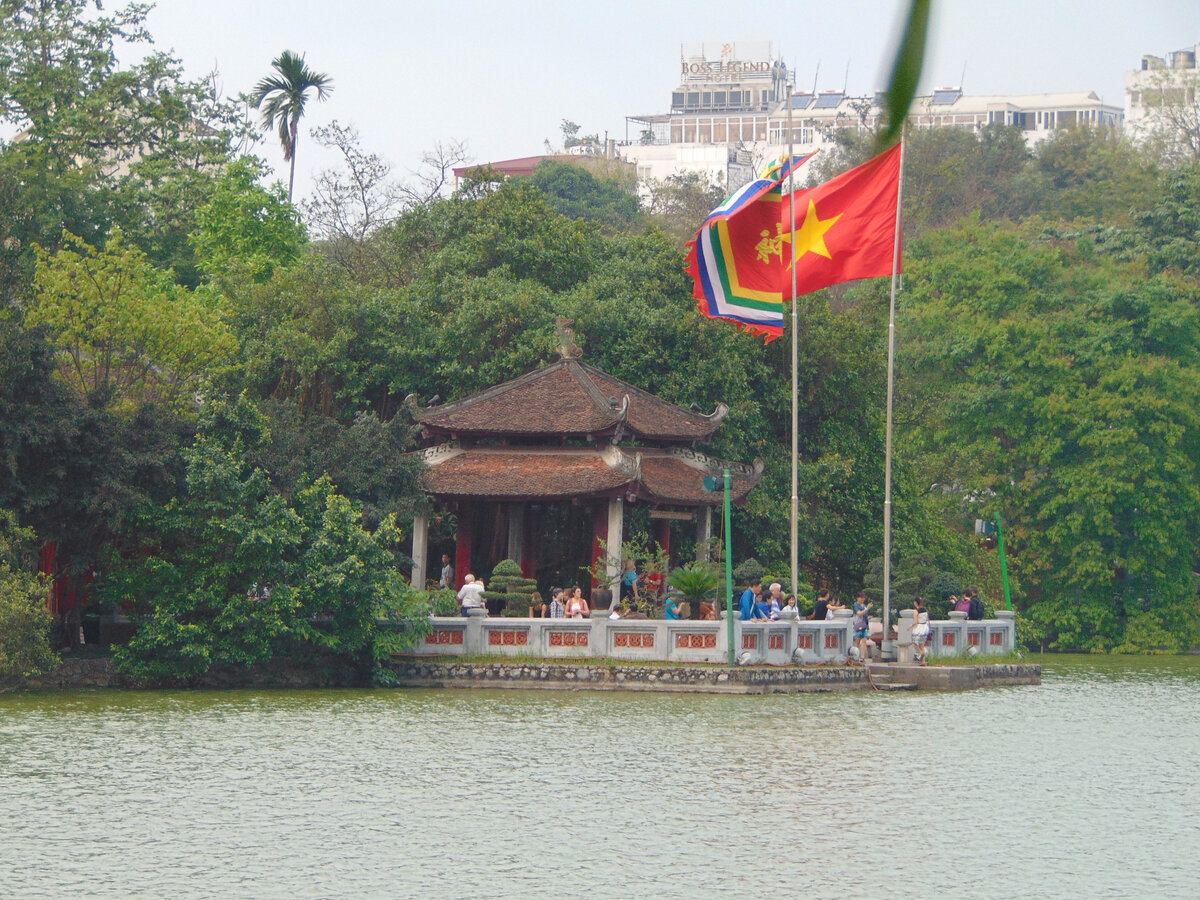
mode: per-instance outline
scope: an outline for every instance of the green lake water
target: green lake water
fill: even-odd
[[[1043,685],[957,693],[730,696],[511,691],[83,691],[0,696],[0,897],[756,897],[1196,897],[1200,886],[1200,658],[1043,657]]]

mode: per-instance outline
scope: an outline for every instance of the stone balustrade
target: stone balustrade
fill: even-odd
[[[1016,649],[1015,614],[1009,610],[996,611],[995,618],[980,620],[968,620],[964,612],[950,611],[948,620],[930,620],[931,639],[928,645],[928,656],[961,656],[976,653],[981,655],[1014,653]],[[908,663],[912,661],[911,633],[913,622],[913,609],[900,610],[897,637],[897,662]]]
[[[468,617],[432,617],[430,631],[409,655],[435,656],[499,655],[503,656],[571,659],[608,658],[647,662],[660,661],[723,663],[728,661],[728,630],[726,621],[611,619],[607,611],[596,611],[589,619],[550,619],[491,617],[473,614]],[[734,622],[735,657],[746,664],[786,665],[798,660],[805,663],[844,662],[852,643],[851,620],[848,614],[824,621],[794,620]]]
[[[722,663],[728,660],[728,633],[725,621],[610,619],[607,611],[595,611],[588,619],[551,619],[488,617],[480,610],[469,617],[432,617],[430,631],[408,656],[461,656],[490,655],[550,659],[614,658],[623,660]],[[734,621],[735,657],[746,664],[786,665],[795,662],[810,664],[845,661],[853,644],[851,611],[837,609],[832,620]],[[928,653],[942,657],[1013,653],[1016,648],[1015,620],[1012,612],[999,611],[993,619],[967,621],[964,613],[950,612],[949,619],[931,621],[932,637]],[[897,650],[899,663],[912,662],[911,639],[912,609],[899,612]]]

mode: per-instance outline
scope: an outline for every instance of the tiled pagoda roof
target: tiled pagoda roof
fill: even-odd
[[[638,439],[688,443],[708,440],[729,411],[723,403],[710,415],[702,415],[679,407],[570,357],[469,397],[439,406],[415,410],[414,419],[424,426],[427,436],[496,436],[556,438],[611,435],[620,431]]]
[[[757,483],[761,475],[761,463],[753,467],[712,459],[686,449],[664,449],[623,450],[612,445],[599,449],[550,448],[464,447],[452,442],[420,452],[427,466],[422,476],[422,489],[441,498],[480,498],[522,500],[624,495],[648,502],[690,506],[719,505],[723,494],[704,491],[704,475],[719,475],[724,467],[731,468],[733,499],[742,500]]]

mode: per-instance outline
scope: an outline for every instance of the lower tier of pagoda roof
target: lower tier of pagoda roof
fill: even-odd
[[[687,449],[673,448],[622,449],[614,446],[595,448],[464,447],[453,441],[418,452],[425,465],[420,487],[427,493],[440,498],[484,498],[492,500],[560,500],[621,495],[640,502],[693,506],[720,505],[722,492],[705,490],[705,476],[716,476],[719,489],[723,468],[731,470],[731,492],[735,501],[743,500],[758,482],[762,471],[761,461],[751,466],[714,459]]]

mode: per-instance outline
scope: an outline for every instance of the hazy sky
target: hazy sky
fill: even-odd
[[[801,0],[772,4],[723,0],[595,0],[591,2],[352,0],[335,3],[304,0],[160,0],[148,21],[158,48],[173,51],[195,78],[218,67],[226,94],[248,90],[284,48],[306,54],[309,66],[334,78],[333,98],[309,108],[306,129],[336,119],[359,129],[364,147],[387,158],[399,176],[416,167],[424,150],[450,138],[465,141],[476,163],[542,153],[544,139],[559,142],[561,119],[573,119],[586,132],[625,138],[627,115],[665,112],[679,75],[680,45],[685,42],[768,41],[794,70],[800,86],[811,87],[819,65],[818,89],[847,88],[864,95],[884,86],[897,17],[907,3],[894,0]],[[963,84],[968,93],[1023,93],[1092,90],[1109,102],[1122,106],[1124,77],[1145,52],[1162,55],[1200,41],[1200,0],[937,0],[923,88]],[[308,192],[313,172],[334,162],[303,134],[298,157],[296,197]],[[266,141],[258,151],[286,180],[286,169],[276,141]]]

